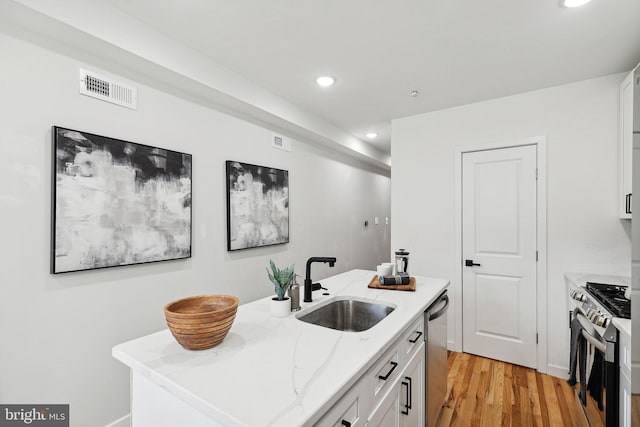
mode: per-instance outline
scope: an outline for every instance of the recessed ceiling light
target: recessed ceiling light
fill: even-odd
[[[579,7],[584,5],[591,1],[592,0],[562,0],[562,4],[564,7],[571,8]]]
[[[333,85],[335,81],[336,80],[332,77],[328,76],[321,76],[316,79],[317,84],[323,87],[327,87]]]
[[[373,139],[377,137],[378,135],[378,134],[374,132],[370,132],[366,134],[366,137],[370,139]]]

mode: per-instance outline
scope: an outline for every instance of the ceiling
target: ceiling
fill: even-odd
[[[559,6],[558,0],[398,0],[281,0],[259,1],[233,0],[104,0],[121,12],[186,45],[277,95],[326,120],[357,138],[366,141],[365,133],[373,131],[380,135],[372,143],[379,151],[390,152],[392,119],[524,92],[629,70],[640,60],[640,0],[594,0],[582,8],[568,9]],[[315,84],[315,78],[321,75],[335,76],[336,85],[323,89]],[[419,97],[410,97],[411,90],[419,90]]]

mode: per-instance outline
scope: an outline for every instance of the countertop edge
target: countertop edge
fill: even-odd
[[[202,399],[175,383],[167,379],[162,375],[156,373],[122,352],[118,350],[118,346],[114,346],[112,350],[112,356],[130,368],[132,372],[142,376],[157,384],[162,388],[173,394],[178,398],[209,417],[225,426],[234,427],[247,427],[246,425],[233,417],[226,412],[214,407],[208,402],[203,401]],[[164,333],[169,333],[170,330],[166,329],[149,335]]]
[[[615,317],[612,320],[613,325],[621,332],[626,334],[629,337],[631,337],[631,321],[630,319],[626,319]]]

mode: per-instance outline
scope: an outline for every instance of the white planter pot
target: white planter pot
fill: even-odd
[[[270,304],[270,311],[272,316],[277,317],[284,317],[288,316],[291,312],[291,303],[289,298],[285,298],[284,300],[278,300],[277,297],[272,297]]]

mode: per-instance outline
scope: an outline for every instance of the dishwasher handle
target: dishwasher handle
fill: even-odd
[[[431,313],[428,318],[429,321],[435,320],[445,314],[449,305],[449,299],[447,294],[445,294],[440,298],[439,302],[444,300],[445,304],[441,309],[440,309],[434,313]]]

